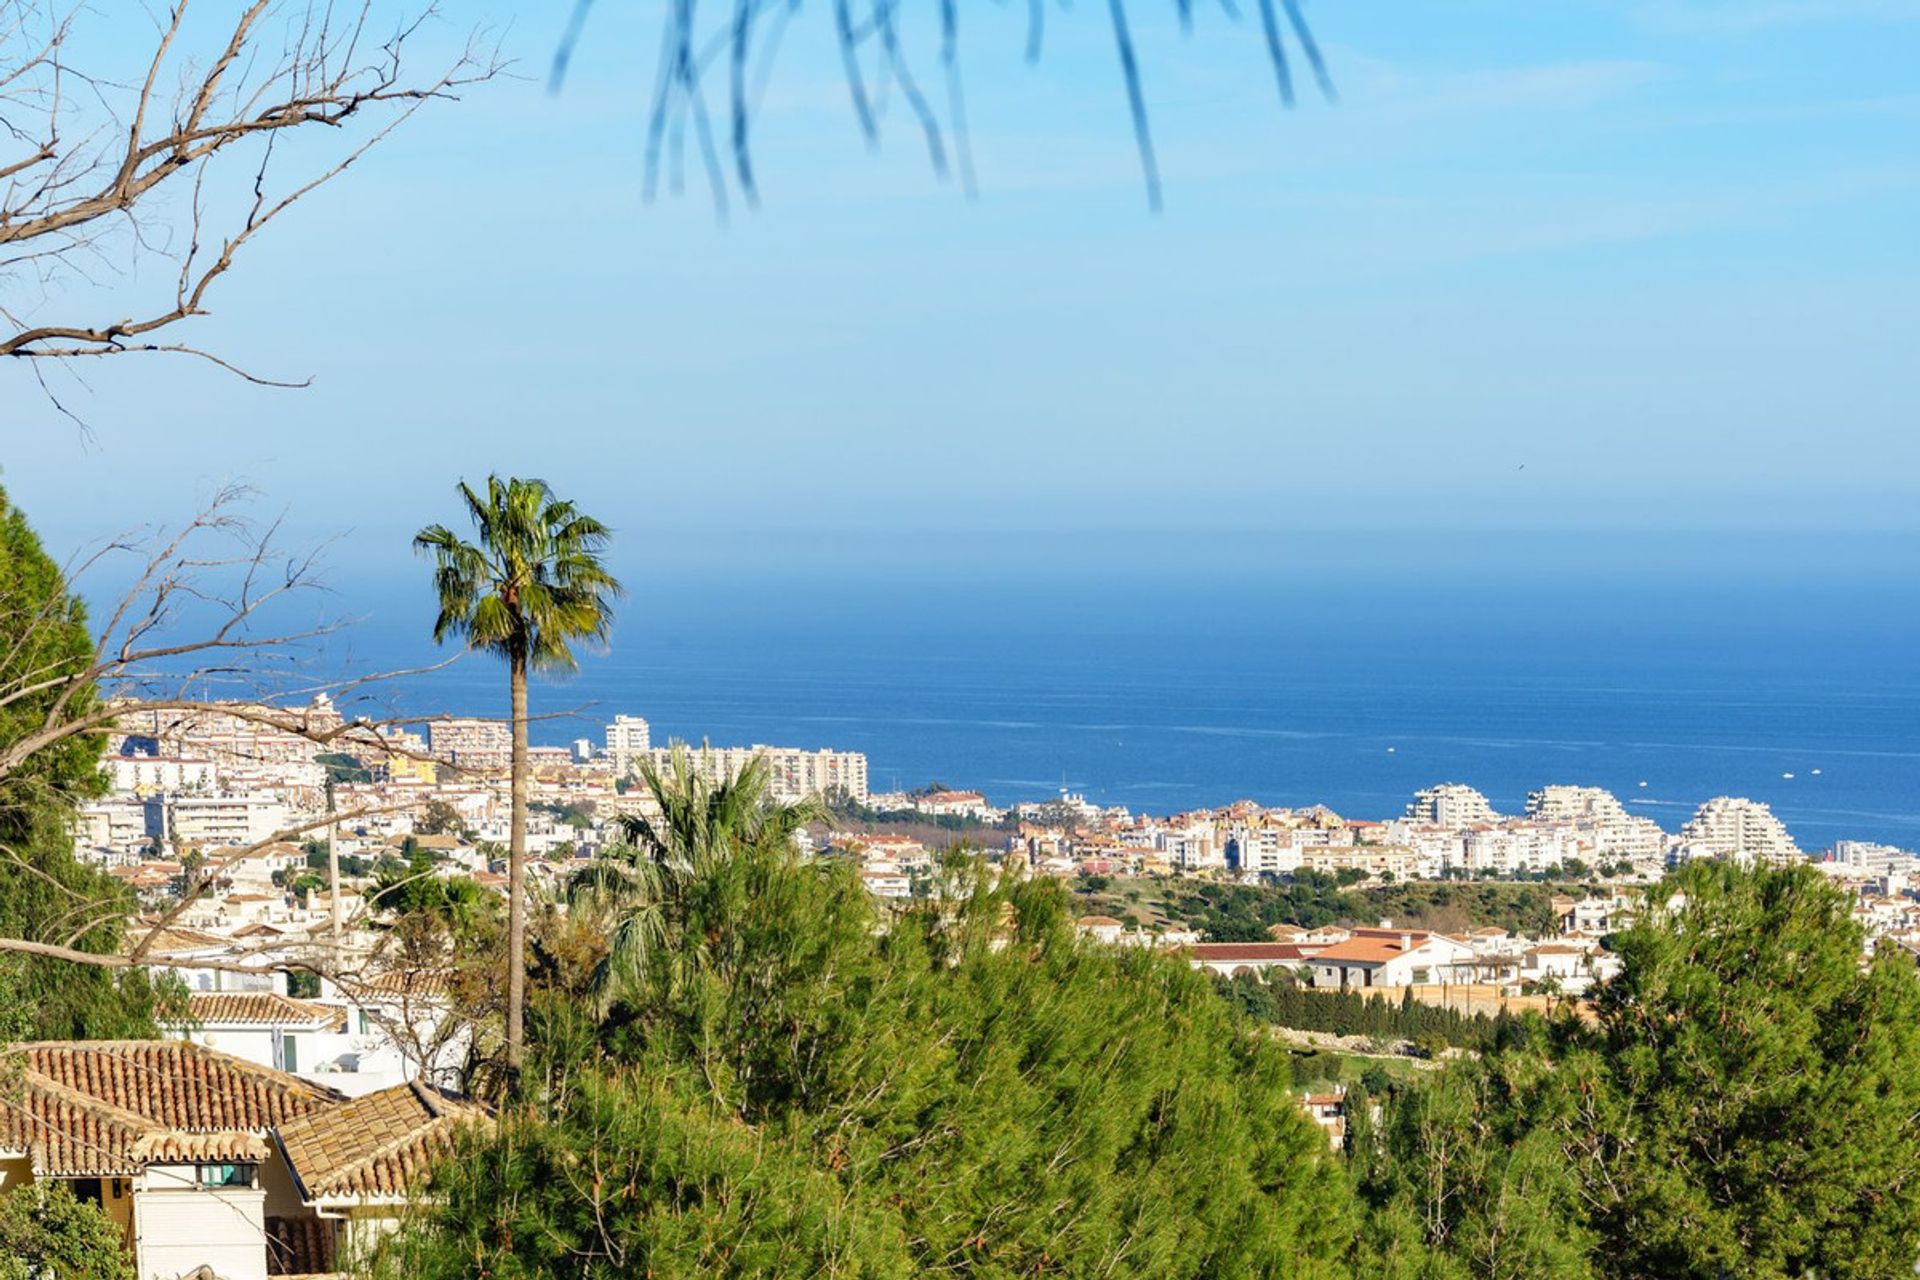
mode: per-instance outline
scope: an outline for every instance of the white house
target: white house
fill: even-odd
[[[1226,977],[1251,975],[1264,977],[1270,969],[1296,970],[1309,962],[1321,948],[1314,945],[1291,942],[1265,943],[1198,943],[1185,948],[1191,966]]]
[[[1473,953],[1467,945],[1444,935],[1405,930],[1359,929],[1348,940],[1332,945],[1312,957],[1314,987],[1334,989],[1400,987],[1449,981],[1453,966],[1472,963]]]
[[[162,1029],[169,1039],[186,1040],[265,1067],[297,1074],[314,1061],[313,1045],[346,1029],[347,1013],[343,1008],[297,999],[272,991],[190,993],[187,998],[189,1022],[168,1025]]]
[[[39,1181],[65,1182],[79,1198],[99,1204],[121,1228],[139,1280],[174,1280],[202,1268],[223,1280],[253,1280],[330,1271],[345,1244],[388,1225],[460,1125],[481,1120],[480,1108],[415,1084],[350,1101],[330,1089],[192,1043],[176,1041],[36,1042],[7,1050],[17,1083],[8,1105],[0,1108],[0,1195],[19,1194]]]

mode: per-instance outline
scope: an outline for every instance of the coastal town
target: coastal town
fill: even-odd
[[[306,704],[120,705],[100,763],[106,790],[77,809],[73,852],[124,885],[138,907],[126,924],[128,961],[182,993],[156,1041],[36,1043],[15,1050],[27,1100],[0,1124],[0,1178],[74,1179],[136,1240],[142,1277],[211,1264],[222,1277],[317,1273],[390,1231],[437,1154],[486,1113],[468,1098],[475,1029],[463,1016],[444,957],[410,952],[389,924],[381,894],[412,880],[470,883],[476,893],[506,894],[512,740],[506,721],[442,716],[413,725],[354,723],[322,696]],[[624,819],[660,817],[647,777],[680,766],[718,783],[759,760],[773,801],[806,806],[801,856],[848,861],[881,907],[939,899],[956,853],[1002,877],[1051,876],[1090,905],[1074,924],[1086,946],[1166,950],[1222,981],[1394,1005],[1402,1027],[1416,1004],[1479,1020],[1583,998],[1620,971],[1607,941],[1645,902],[1644,888],[1683,862],[1810,863],[1848,893],[1870,946],[1883,939],[1920,955],[1920,903],[1909,893],[1912,853],[1849,840],[1809,856],[1762,803],[1711,798],[1673,834],[1594,787],[1544,785],[1517,815],[1500,815],[1476,789],[1448,782],[1417,792],[1399,815],[1377,820],[1247,802],[1174,815],[1140,815],[1072,794],[999,806],[979,792],[943,786],[876,794],[862,753],[797,747],[656,744],[646,719],[618,714],[597,738],[529,749],[528,878],[535,901],[560,902],[570,879],[625,840]],[[1539,928],[1517,929],[1482,920],[1445,928],[1387,918],[1269,924],[1258,937],[1224,938],[1157,908],[1137,886],[1316,886],[1375,890],[1419,884],[1542,884],[1551,910]],[[1441,1056],[1450,1042],[1293,1031],[1276,1021],[1273,1034],[1311,1051]],[[1317,1079],[1298,1088],[1297,1104],[1339,1150],[1351,1123],[1346,1084]]]
[[[0,1280],[1883,1280],[1920,1271],[1920,379],[1920,186],[1912,163],[1920,0],[1719,0],[1557,5],[754,3],[0,0],[0,344],[11,440],[0,478]]]
[[[936,867],[947,850],[964,847],[1007,873],[1045,875],[1073,884],[1177,878],[1254,885],[1318,876],[1344,886],[1433,881],[1550,881],[1593,888],[1584,897],[1558,896],[1553,934],[1526,938],[1485,926],[1459,938],[1393,929],[1289,931],[1281,924],[1270,942],[1219,941],[1171,922],[1089,915],[1084,931],[1103,943],[1184,948],[1194,964],[1229,976],[1287,966],[1320,987],[1539,987],[1577,993],[1610,972],[1603,941],[1638,888],[1697,858],[1777,865],[1808,861],[1851,894],[1870,942],[1885,938],[1920,954],[1920,904],[1910,895],[1915,855],[1887,845],[1845,840],[1809,855],[1763,803],[1712,797],[1674,834],[1597,788],[1550,784],[1531,793],[1521,814],[1501,815],[1473,787],[1449,782],[1417,792],[1398,817],[1344,817],[1325,808],[1267,808],[1251,800],[1175,815],[1140,815],[1071,795],[998,807],[978,791],[938,787],[886,795],[869,790],[867,758],[859,752],[772,746],[657,745],[644,718],[615,715],[599,739],[530,748],[529,879],[551,896],[573,871],[622,841],[622,819],[648,815],[654,803],[641,772],[666,768],[676,749],[710,779],[732,776],[754,757],[765,761],[774,800],[819,805],[819,817],[799,836],[812,856],[850,860],[876,898],[906,901],[938,892]],[[332,752],[314,742],[350,727],[323,697],[299,709],[210,705],[198,713],[126,707],[102,763],[111,790],[80,807],[75,854],[125,883],[168,930],[152,954],[197,991],[285,990],[285,977],[268,971],[305,935],[363,927],[374,870],[402,864],[504,893],[511,735],[505,721],[452,717],[340,736],[346,747]],[[273,1064],[313,1072],[337,1068],[392,1084],[396,1053],[342,1054],[323,1037],[284,1032]],[[251,957],[263,967],[257,978],[195,963]],[[191,903],[177,900],[187,883],[199,885]]]

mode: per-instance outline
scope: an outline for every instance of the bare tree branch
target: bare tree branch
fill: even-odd
[[[207,313],[209,293],[255,236],[306,196],[337,178],[427,102],[448,99],[504,70],[497,56],[471,40],[443,69],[420,76],[412,72],[407,47],[433,9],[397,24],[384,40],[374,36],[375,0],[362,0],[340,22],[331,3],[315,0],[286,9],[258,0],[225,17],[213,11],[196,24],[189,0],[173,0],[140,71],[124,85],[105,67],[83,71],[70,60],[77,21],[92,12],[61,0],[0,0],[0,357],[67,362],[137,352],[186,354],[261,385],[303,387],[307,382],[253,374],[203,345],[155,336]],[[88,305],[60,288],[69,276],[92,285],[97,267],[125,274],[141,249],[153,250],[164,227],[182,242],[171,295],[129,315],[37,321],[13,294],[36,283],[46,305]],[[282,133],[356,132],[364,118],[368,123],[345,151],[285,187],[270,181]],[[170,218],[159,197],[177,185],[193,190],[185,212]],[[243,196],[227,173],[230,161],[252,174]],[[92,91],[83,99],[67,90],[76,81]]]

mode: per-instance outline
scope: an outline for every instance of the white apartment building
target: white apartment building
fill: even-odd
[[[1599,824],[1623,821],[1629,816],[1621,803],[1611,792],[1599,787],[1563,785],[1550,785],[1530,792],[1525,805],[1525,816],[1538,822],[1549,823]]]
[[[1569,824],[1587,834],[1591,843],[1591,857],[1606,863],[1624,859],[1643,867],[1656,865],[1664,861],[1672,838],[1651,819],[1629,814],[1623,804],[1609,791],[1596,787],[1553,785],[1531,792],[1526,803],[1526,817],[1545,824]]]
[[[1154,846],[1174,868],[1188,871],[1225,866],[1224,849],[1217,840],[1213,823],[1209,820],[1196,820],[1182,825],[1161,827],[1156,834]]]
[[[1748,864],[1758,861],[1782,864],[1805,858],[1786,829],[1766,804],[1743,798],[1721,796],[1707,801],[1681,829],[1674,855],[1677,862],[1699,857],[1721,857]]]
[[[1484,795],[1472,787],[1456,783],[1445,783],[1418,791],[1404,813],[1408,819],[1436,826],[1458,828],[1495,822],[1499,819]]]
[[[616,776],[625,776],[634,772],[639,762],[647,756],[651,749],[650,727],[647,720],[639,716],[616,715],[613,721],[605,727],[605,750]]]
[[[868,764],[864,753],[776,747],[756,744],[746,747],[711,747],[685,748],[696,772],[712,781],[734,777],[756,756],[766,759],[771,796],[777,801],[789,803],[839,790],[862,804],[868,799]],[[645,754],[658,770],[668,769],[673,747],[649,749]]]
[[[1464,831],[1401,819],[1385,824],[1380,831],[1385,842],[1409,848],[1415,856],[1418,876],[1435,879],[1449,871],[1466,869],[1467,865]]]
[[[339,728],[343,720],[326,695],[317,695],[304,709],[238,702],[212,702],[190,709],[154,709],[132,699],[122,704],[108,749],[111,754],[141,754],[211,759],[216,765],[311,760],[321,749],[295,728],[321,733]]]
[[[1833,862],[1853,873],[1870,876],[1887,876],[1890,872],[1911,873],[1915,868],[1914,853],[1889,845],[1841,839],[1834,844]]]
[[[1391,875],[1396,879],[1408,879],[1420,873],[1420,859],[1412,850],[1403,846],[1371,844],[1364,845],[1334,845],[1310,847],[1300,852],[1302,869],[1329,875],[1352,871],[1369,876]]]
[[[1628,860],[1640,868],[1656,867],[1663,862],[1674,839],[1651,819],[1630,816],[1620,821],[1601,824],[1590,829],[1596,856],[1602,861]]]
[[[211,760],[169,756],[123,755],[106,757],[102,762],[112,789],[121,792],[138,792],[200,790],[211,788],[216,782],[215,766]]]
[[[1251,874],[1267,873],[1290,874],[1302,865],[1301,849],[1288,838],[1298,833],[1269,826],[1239,822],[1230,825],[1226,831],[1228,863],[1241,872]]]
[[[76,850],[86,859],[89,851],[106,851],[108,864],[134,862],[152,841],[148,831],[146,806],[141,800],[128,796],[111,796],[81,804],[76,814],[74,828]]]
[[[1485,871],[1498,875],[1539,872],[1571,859],[1581,858],[1590,853],[1590,848],[1573,828],[1514,822],[1495,827],[1477,828],[1467,831],[1464,837],[1465,866],[1476,872]]]
[[[145,800],[146,835],[205,849],[224,846],[247,846],[267,841],[290,825],[288,807],[278,797],[257,793],[200,795],[181,793],[160,793]]]
[[[429,750],[434,757],[460,767],[472,769],[496,769],[509,767],[511,760],[512,737],[510,725],[504,720],[447,717],[428,721],[427,728]]]

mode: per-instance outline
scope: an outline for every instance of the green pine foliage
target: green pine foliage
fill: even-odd
[[[1280,977],[1264,980],[1244,974],[1231,980],[1215,977],[1216,984],[1228,1001],[1255,1019],[1286,1028],[1345,1036],[1355,1035],[1422,1042],[1436,1040],[1451,1046],[1477,1051],[1493,1050],[1510,1035],[1514,1019],[1504,1013],[1494,1016],[1467,1013],[1418,1001],[1409,989],[1396,1001],[1389,994],[1369,995],[1349,990],[1317,991]]]
[[[392,1280],[757,1276],[1386,1277],[1390,1280],[1793,1280],[1909,1275],[1920,1252],[1920,980],[1905,957],[1865,958],[1844,898],[1813,871],[1693,867],[1650,895],[1640,923],[1618,937],[1626,970],[1586,1017],[1465,1019],[1444,1010],[1203,978],[1172,957],[1077,940],[1068,895],[1052,882],[996,883],[979,864],[949,859],[937,898],[890,914],[875,905],[844,862],[796,859],[788,825],[764,805],[759,775],[711,785],[688,776],[657,783],[665,817],[607,870],[630,890],[543,920],[531,1064],[520,1099],[441,1170],[433,1197],[373,1265]],[[1247,1015],[1353,1020],[1362,1033],[1472,1042],[1442,1070],[1352,1073],[1337,1055],[1289,1055]],[[1347,1154],[1337,1158],[1296,1107],[1295,1088],[1323,1078],[1347,1079]],[[646,950],[608,971],[608,937]]]
[[[580,1001],[551,995],[534,1018],[546,1092],[447,1167],[434,1213],[392,1249],[386,1265],[416,1280],[457,1276],[1032,1276],[1342,1276],[1358,1225],[1343,1170],[1293,1101],[1286,1054],[1251,1031],[1199,976],[1172,957],[1091,947],[1075,939],[1065,895],[1049,882],[991,888],[977,867],[960,875],[961,900],[884,919],[846,865],[799,863],[785,848],[752,847],[711,863],[681,889],[658,955],[599,1026],[579,1023]]]
[[[37,1280],[54,1277],[64,1280],[134,1280],[133,1256],[125,1248],[120,1226],[96,1205],[79,1200],[62,1181],[44,1181],[0,1195],[0,1280]]]
[[[1395,1092],[1383,1131],[1353,1158],[1376,1249],[1415,1268],[1385,1273],[1432,1277],[1544,1277],[1548,1280],[1784,1280],[1911,1276],[1920,1257],[1920,982],[1909,957],[1889,953],[1867,959],[1845,897],[1812,868],[1742,870],[1726,864],[1696,864],[1651,893],[1640,921],[1616,939],[1625,970],[1598,998],[1591,1022],[1566,1014],[1549,1026],[1534,1019],[1497,1052],[1452,1066],[1428,1087]]]
[[[116,881],[74,860],[71,824],[77,804],[102,793],[106,783],[99,767],[104,735],[73,735],[36,750],[0,780],[0,936],[58,944],[105,955],[120,947],[131,898]],[[0,743],[20,744],[53,723],[66,723],[96,707],[97,691],[68,683],[89,668],[94,647],[84,607],[25,519],[0,490],[0,692]],[[112,972],[57,959],[20,956],[10,967],[9,982],[32,1015],[25,1033],[41,1038],[126,1037],[153,1034],[153,990],[142,974]]]

